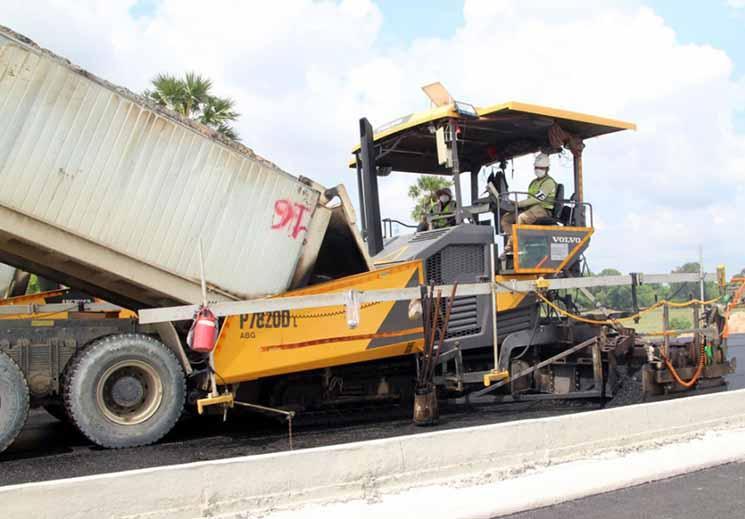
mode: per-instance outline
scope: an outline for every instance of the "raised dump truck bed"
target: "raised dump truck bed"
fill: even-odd
[[[332,219],[323,188],[306,179],[298,179],[239,144],[225,139],[206,127],[184,119],[132,93],[96,77],[0,25],[0,185],[0,260],[132,308],[201,301],[198,244],[202,239],[210,300],[244,299],[284,291],[307,275],[315,262],[330,221],[351,213],[347,207]],[[354,233],[348,218],[341,226],[343,233]]]

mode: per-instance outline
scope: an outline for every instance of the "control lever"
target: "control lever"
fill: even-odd
[[[499,206],[501,211],[506,212],[510,212],[514,211],[514,202],[505,197],[508,195],[499,193],[495,186],[491,183],[487,183],[487,189],[489,193],[495,200],[499,200],[500,202]]]

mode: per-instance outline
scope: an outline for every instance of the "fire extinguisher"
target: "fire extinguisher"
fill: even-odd
[[[191,349],[196,352],[205,353],[210,353],[214,348],[216,344],[218,329],[217,322],[217,318],[209,308],[203,306],[199,310],[196,315],[188,336],[190,340],[188,341]]]

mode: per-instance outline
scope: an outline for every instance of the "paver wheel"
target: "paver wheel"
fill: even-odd
[[[67,368],[64,392],[64,402],[67,414],[76,427],[93,442],[103,447],[120,448],[147,445],[157,441],[170,431],[181,415],[185,399],[185,377],[181,365],[171,350],[154,338],[139,334],[123,334],[107,337],[96,341],[78,352]]]
[[[4,450],[15,440],[28,418],[29,406],[29,392],[25,378],[20,369],[10,357],[4,353],[0,351],[0,453]]]

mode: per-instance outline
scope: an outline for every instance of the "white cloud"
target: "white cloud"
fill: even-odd
[[[3,22],[108,79],[140,91],[157,72],[197,70],[213,77],[218,91],[235,97],[242,115],[239,130],[246,144],[293,173],[310,176],[328,185],[344,182],[353,194],[356,190],[354,174],[344,166],[357,136],[357,118],[367,115],[374,125],[428,106],[419,86],[441,79],[458,98],[485,105],[512,99],[545,104],[636,121],[640,130],[589,141],[586,156],[586,195],[594,204],[599,224],[590,257],[594,270],[613,265],[625,270],[666,270],[697,256],[697,244],[703,243],[708,256],[739,270],[745,263],[745,240],[733,240],[727,226],[745,206],[742,192],[732,187],[745,184],[745,136],[735,133],[732,116],[745,100],[745,81],[733,79],[733,66],[727,54],[710,46],[682,44],[665,21],[639,2],[599,0],[588,10],[586,2],[466,0],[463,24],[452,37],[414,40],[408,48],[382,49],[376,40],[385,19],[371,0],[266,2],[212,1],[208,8],[199,0],[164,0],[150,16],[133,19],[127,14],[134,1],[86,0],[73,8],[60,0],[44,0],[3,6]],[[408,220],[407,175],[381,181],[385,215]],[[515,187],[527,184],[530,168],[518,161]],[[566,165],[553,168],[561,179],[570,179]]]
[[[745,0],[728,0],[728,5],[734,8],[745,8]]]

